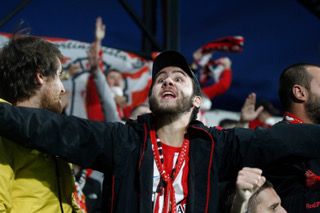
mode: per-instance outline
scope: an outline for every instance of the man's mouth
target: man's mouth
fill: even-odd
[[[162,98],[167,99],[172,99],[176,98],[176,94],[174,92],[170,91],[166,91],[162,93]]]

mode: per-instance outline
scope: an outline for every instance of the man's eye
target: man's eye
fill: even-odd
[[[278,203],[277,205],[275,205],[271,206],[271,210],[274,212],[278,209],[279,205]]]
[[[174,80],[177,82],[182,82],[182,78],[178,77]]]

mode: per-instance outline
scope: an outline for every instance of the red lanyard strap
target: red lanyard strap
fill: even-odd
[[[174,167],[172,170],[171,174],[169,174],[165,171],[164,166],[164,158],[162,146],[160,139],[156,137],[156,132],[153,128],[151,131],[150,129],[150,136],[153,147],[153,153],[156,165],[161,176],[160,181],[157,188],[157,192],[161,195],[164,193],[165,196],[163,212],[168,212],[168,209],[171,209],[171,212],[174,213],[176,212],[176,208],[175,191],[173,185],[173,183],[177,175],[180,171],[188,153],[189,149],[189,142],[188,138],[185,137],[180,151]],[[169,208],[169,197],[170,199],[171,206]]]
[[[304,123],[302,120],[293,114],[288,112],[285,112],[284,115],[284,120],[292,124],[300,124]]]

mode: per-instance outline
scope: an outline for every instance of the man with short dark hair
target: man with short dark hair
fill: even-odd
[[[276,192],[273,188],[273,186],[262,174],[262,170],[257,168],[243,167],[238,173],[236,184],[236,193],[234,194],[232,207],[231,209],[231,213],[286,213],[285,209],[281,205],[281,200]]]
[[[68,117],[46,111],[13,107],[7,104],[0,104],[0,134],[19,143],[34,147],[51,154],[60,156],[83,167],[88,167],[112,174],[111,183],[113,189],[108,192],[104,191],[105,197],[104,205],[110,204],[109,209],[104,206],[104,212],[217,212],[218,192],[218,180],[235,179],[238,171],[244,164],[261,168],[284,159],[292,157],[304,158],[309,157],[315,158],[320,156],[320,145],[317,140],[320,136],[320,130],[319,126],[284,125],[280,124],[270,129],[253,131],[245,129],[220,130],[213,127],[207,127],[195,119],[201,103],[201,89],[198,81],[189,67],[184,57],[176,51],[165,51],[155,59],[152,72],[152,84],[149,95],[151,114],[141,116],[136,120],[130,120],[125,124],[113,122],[95,122],[73,117]],[[306,142],[310,146],[303,146]]]
[[[292,65],[287,68],[282,72],[279,83],[279,97],[284,109],[284,121],[289,124],[299,124],[303,123],[310,124],[320,124],[320,67],[316,65],[301,63]],[[311,160],[303,163],[287,164],[283,167],[271,167],[269,176],[281,198],[284,206],[289,212],[306,212],[311,213],[320,211],[320,175],[320,160]]]
[[[282,207],[280,198],[274,189],[272,183],[266,180],[264,184],[257,190],[257,192],[252,195],[248,203],[248,213],[286,213],[287,211]]]
[[[285,111],[284,118],[282,123],[289,124],[320,124],[320,67],[312,64],[298,63],[300,64],[294,64],[286,68],[281,74],[279,82],[279,97]],[[267,178],[271,181],[282,200],[283,205],[288,212],[307,212],[311,213],[320,211],[320,161],[318,160],[300,162],[292,161],[283,161],[281,164],[271,165],[264,171]],[[258,116],[250,110],[243,110],[242,117],[245,122]]]

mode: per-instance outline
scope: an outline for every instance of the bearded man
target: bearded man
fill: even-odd
[[[284,122],[290,124],[300,124],[304,123],[309,124],[320,124],[320,67],[316,65],[302,63],[292,65],[287,68],[282,72],[279,83],[279,97],[285,112],[284,115]],[[287,163],[278,167],[271,166],[266,172],[267,178],[272,182],[281,198],[284,208],[289,212],[313,213],[320,211],[320,160],[311,160],[300,163],[293,164]]]

